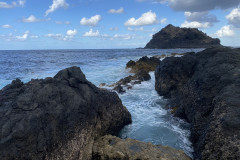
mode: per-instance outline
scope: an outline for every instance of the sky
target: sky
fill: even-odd
[[[153,35],[169,24],[173,24],[175,26],[197,28],[212,37],[221,39],[221,44],[228,46],[240,46],[240,0],[0,0],[0,50],[44,49],[106,49],[131,48],[144,47]]]

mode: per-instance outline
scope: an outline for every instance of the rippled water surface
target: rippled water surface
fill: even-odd
[[[199,51],[197,50],[184,50],[180,49],[164,50],[148,50],[126,49],[120,49],[116,50],[38,50],[16,51],[0,51],[0,89],[15,79],[18,78],[25,82],[37,78],[43,78],[53,76],[60,70],[72,66],[79,66],[86,76],[86,78],[97,86],[101,83],[106,83],[110,84],[130,74],[125,68],[126,63],[131,59],[136,60],[143,56],[149,56],[174,53],[181,53],[189,51]],[[165,105],[165,100],[158,96],[154,89],[155,77],[153,71],[151,74],[152,80],[134,86],[132,90],[128,90],[125,94],[119,95],[123,103],[132,114],[133,123],[130,125],[125,127],[121,132],[120,137],[125,138],[127,137],[157,144],[167,145],[179,149],[183,149],[190,157],[192,151],[191,144],[188,139],[189,133],[189,127],[187,123],[177,118],[172,117],[164,107]]]

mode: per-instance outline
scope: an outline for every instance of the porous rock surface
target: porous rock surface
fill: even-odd
[[[188,54],[182,57],[175,57],[165,58],[158,67],[155,72],[156,83],[155,84],[155,88],[160,95],[169,98],[171,106],[176,108],[175,116],[184,118],[191,123],[191,141],[193,142],[194,150],[194,159],[212,160],[215,159],[221,160],[232,159],[237,160],[240,156],[240,49],[234,49],[223,47],[218,47],[216,48],[210,48],[195,54]]]
[[[99,89],[87,80],[79,67],[72,67],[60,71],[52,78],[40,79],[32,80],[26,84],[22,83],[19,79],[15,80],[0,91],[0,160],[17,159],[58,159],[87,160],[92,159],[92,146],[95,139],[106,134],[117,134],[120,129],[125,125],[131,123],[131,115],[123,105],[117,94],[103,89]]]
[[[107,136],[101,137],[94,142],[93,151],[93,159],[96,160],[190,160],[191,158],[186,155],[182,150],[178,150],[165,146],[158,145],[154,145],[151,143],[147,143],[139,141],[132,139],[121,139],[117,137],[109,135],[105,135]]]

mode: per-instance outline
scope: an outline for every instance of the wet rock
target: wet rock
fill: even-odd
[[[136,65],[136,62],[131,60],[126,64],[127,69],[128,68],[129,68]]]
[[[191,123],[191,141],[193,142],[194,150],[194,158],[208,160],[216,159],[220,160],[231,159],[239,159],[240,155],[240,147],[239,143],[240,139],[240,106],[240,49],[234,49],[223,47],[219,47],[217,48],[211,48],[195,54],[188,55],[178,58],[173,57],[164,59],[155,71],[156,79],[155,87],[159,94],[168,98],[170,98],[170,104],[175,108],[175,115],[184,118]]]
[[[131,75],[119,80],[119,81],[113,84],[107,86],[111,87],[115,87],[112,89],[116,91],[119,93],[123,93],[127,92],[123,89],[123,85],[124,86],[128,88],[131,89],[131,86],[129,85],[140,84],[141,84],[141,82],[150,80],[151,78],[151,77],[148,72],[145,71],[145,70],[141,70],[139,71],[134,75],[133,76]]]
[[[106,134],[117,134],[120,129],[125,125],[131,123],[131,115],[123,105],[117,94],[103,89],[99,89],[87,80],[79,67],[72,67],[59,71],[54,78],[36,79],[24,84],[18,79],[14,81],[9,85],[0,90],[0,156],[2,160],[9,159],[74,159],[87,160],[92,159],[92,146],[95,139]]]
[[[166,146],[156,145],[151,144],[153,143],[147,143],[139,141],[132,139],[122,139],[110,135],[106,135],[108,136],[101,137],[95,141],[93,148],[93,159],[96,160],[115,160],[113,159],[122,160],[190,160],[191,158],[186,155],[185,155],[183,151],[174,149]]]
[[[101,87],[107,86],[106,85],[106,83],[102,83],[98,86]]]
[[[112,89],[116,91],[119,93],[125,93],[126,92],[121,85],[118,85]]]
[[[150,40],[144,48],[147,49],[160,49],[179,48],[204,48],[221,46],[220,44],[220,40],[216,38],[215,39],[208,36],[206,34],[199,30],[195,28],[184,28],[176,27],[170,24],[157,33],[153,35],[152,39]]]
[[[127,63],[126,68],[130,68],[131,69],[130,72],[135,73],[140,72],[138,71],[143,70],[147,72],[151,71],[155,71],[156,67],[159,65],[160,61],[159,59],[155,57],[151,57],[149,58],[146,56],[145,56],[141,58],[135,62],[131,60]]]

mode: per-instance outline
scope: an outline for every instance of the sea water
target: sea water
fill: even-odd
[[[97,86],[102,83],[111,84],[131,74],[125,69],[126,63],[130,60],[136,60],[144,56],[150,56],[175,53],[182,53],[192,51],[201,51],[198,49],[167,49],[163,50],[123,49],[108,50],[23,50],[19,51],[15,50],[4,51],[0,51],[0,89],[15,79],[18,78],[24,82],[28,82],[32,79],[50,77],[54,76],[59,70],[73,66],[78,66],[81,68],[87,79]],[[165,106],[166,100],[159,96],[155,90],[154,87],[155,80],[153,71],[151,74],[151,80],[134,85],[132,89],[128,90],[125,94],[119,94],[123,104],[131,112],[133,123],[125,127],[121,132],[119,136],[122,138],[132,138],[143,141],[158,144],[165,145],[184,150],[190,157],[193,150],[189,138],[189,124],[182,120],[171,115]]]

